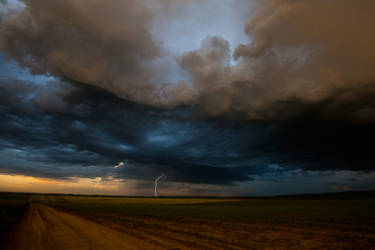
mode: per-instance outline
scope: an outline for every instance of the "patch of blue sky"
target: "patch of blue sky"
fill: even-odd
[[[8,60],[5,56],[4,54],[0,53],[0,78],[1,80],[6,79],[13,79],[33,82],[37,84],[43,84],[48,81],[56,79],[54,77],[46,75],[32,75],[29,69],[20,67],[14,60]]]
[[[189,51],[199,49],[201,46],[201,41],[210,36],[216,36],[221,37],[229,42],[232,49],[236,48],[240,43],[245,43],[249,42],[249,38],[244,32],[245,21],[234,7],[233,5],[233,1],[223,0],[209,0],[198,6],[194,5],[189,5],[177,16],[171,17],[173,18],[173,22],[163,16],[155,19],[153,30],[154,36],[162,43],[164,47],[169,49],[174,55],[180,55]]]
[[[183,80],[189,83],[191,80],[186,72],[179,68],[178,63],[178,58],[184,54],[190,51],[201,49],[202,41],[209,37],[215,36],[220,37],[228,41],[230,45],[231,54],[238,45],[250,42],[250,38],[244,33],[246,21],[248,15],[247,10],[239,10],[235,8],[235,1],[231,0],[208,0],[199,5],[192,4],[184,6],[184,10],[178,11],[179,15],[174,15],[170,16],[162,15],[156,16],[151,31],[155,41],[159,43],[166,51],[166,56],[155,61],[154,63],[159,63],[164,64],[169,61],[169,71],[166,75],[165,81],[173,83]],[[236,61],[231,57],[230,65],[235,65]],[[176,61],[171,63],[170,60]]]

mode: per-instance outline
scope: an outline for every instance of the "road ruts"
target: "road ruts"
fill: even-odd
[[[160,249],[157,245],[153,245],[107,227],[86,219],[66,213],[44,205],[36,204],[30,204],[22,220],[17,227],[17,232],[14,240],[9,249],[22,250],[58,250],[62,249],[66,250],[87,249]]]

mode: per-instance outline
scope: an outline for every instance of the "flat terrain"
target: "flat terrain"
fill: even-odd
[[[16,249],[23,250],[28,249],[32,250],[47,249],[124,249],[150,249],[154,246],[128,236],[127,235],[89,220],[66,213],[41,204],[31,204],[28,208],[25,217],[17,227],[16,237],[17,241],[13,244],[12,249]]]
[[[333,196],[303,196],[261,199],[171,198],[141,198],[57,195],[31,195],[23,216],[12,231],[14,242],[5,246],[10,249],[208,249],[375,249],[375,199],[371,196],[355,195]]]

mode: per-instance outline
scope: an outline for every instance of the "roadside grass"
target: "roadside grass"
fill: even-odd
[[[214,220],[243,223],[296,226],[309,228],[312,227],[339,228],[345,231],[359,230],[368,233],[375,233],[375,199],[359,200],[332,200],[268,199],[228,199],[166,198],[159,199],[149,198],[110,197],[90,196],[48,195],[32,195],[32,201],[39,202],[56,207],[92,214],[100,214],[103,216],[112,216],[116,214],[120,216],[127,216],[148,217],[165,219],[177,221],[187,221],[193,219],[201,221],[205,224],[207,220]]]
[[[0,250],[6,243],[10,237],[9,233],[14,225],[18,222],[24,213],[28,200],[28,194],[0,193]]]

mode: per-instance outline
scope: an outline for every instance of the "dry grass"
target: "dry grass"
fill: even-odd
[[[169,249],[192,249],[263,249],[267,248],[292,249],[375,249],[375,203],[374,199],[358,200],[315,200],[285,199],[281,200],[263,199],[185,199],[165,198],[161,199],[147,198],[68,196],[49,196],[33,196],[32,201],[40,202],[99,223],[154,246]]]

